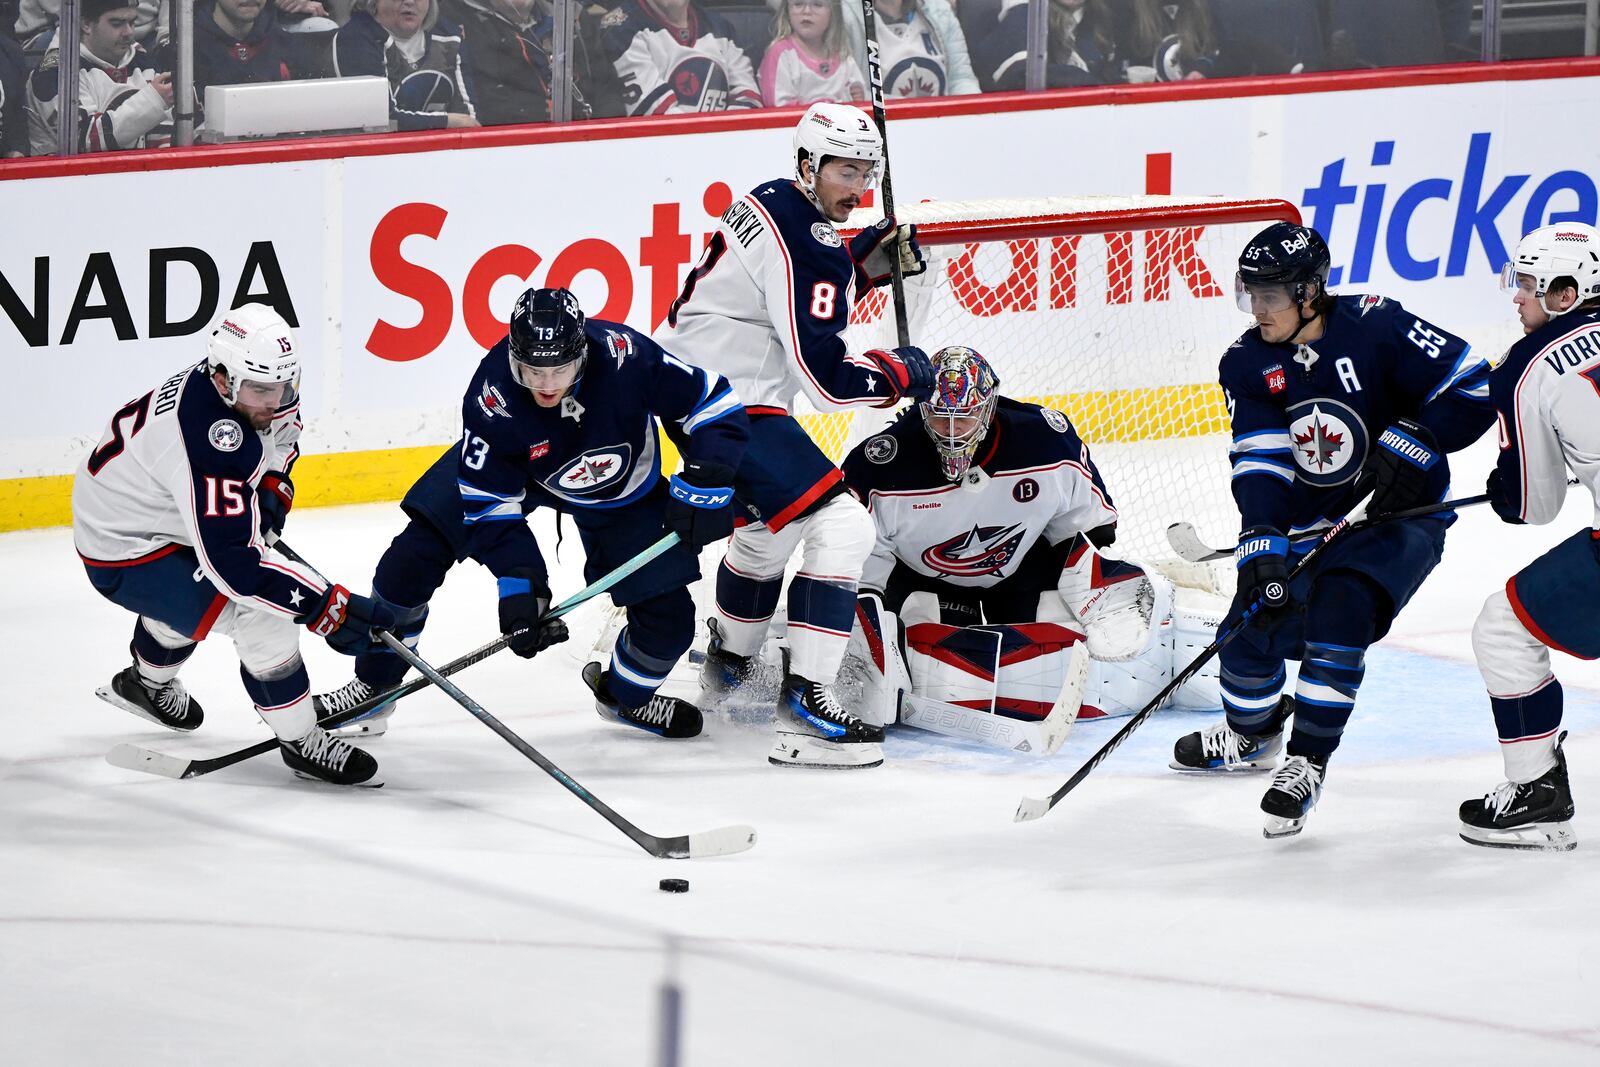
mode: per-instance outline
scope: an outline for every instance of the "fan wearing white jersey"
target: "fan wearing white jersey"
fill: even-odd
[[[1460,804],[1460,836],[1470,843],[1494,847],[1569,850],[1577,845],[1570,823],[1575,811],[1562,747],[1563,689],[1551,670],[1551,648],[1584,659],[1600,658],[1600,412],[1600,232],[1587,224],[1564,222],[1534,230],[1523,238],[1502,274],[1502,287],[1512,290],[1525,335],[1490,373],[1490,396],[1499,418],[1501,452],[1487,488],[1494,511],[1507,523],[1547,524],[1556,518],[1566,497],[1568,469],[1597,501],[1593,520],[1516,574],[1487,599],[1473,629],[1473,649],[1488,691],[1508,780],[1483,797]]]
[[[304,625],[342,653],[354,655],[373,645],[371,631],[396,625],[396,615],[269,547],[269,538],[281,532],[294,496],[289,473],[298,456],[300,355],[291,328],[275,310],[251,303],[225,314],[209,337],[207,358],[125,405],[113,415],[106,435],[77,471],[73,487],[74,541],[92,584],[105,598],[137,615],[130,649],[134,661],[96,694],[120,708],[174,730],[191,731],[202,723],[202,709],[175,677],[198,643],[214,632],[230,634],[240,657],[242,681],[258,712],[278,737],[284,762],[299,775],[339,784],[378,785],[376,760],[318,728],[298,643],[298,625]]]
[[[1057,710],[1090,716],[1131,713],[1146,704],[1171,678],[1174,666],[1174,588],[1167,578],[1095,551],[1114,542],[1118,514],[1099,471],[1068,418],[1057,411],[1003,397],[990,363],[972,348],[953,346],[935,354],[933,396],[852,451],[843,464],[845,479],[874,519],[878,542],[863,571],[855,637],[867,678],[863,715],[876,721],[900,721],[1013,746],[1014,730],[991,721],[995,715],[1030,724],[1052,718]],[[1197,649],[1208,643],[1227,605],[1190,605],[1180,616]],[[1215,672],[1184,689],[1181,703],[1219,707]],[[1071,690],[1073,655],[1080,644],[1091,660],[1082,693]],[[959,730],[941,729],[966,717]]]
[[[770,758],[780,765],[865,767],[880,764],[882,731],[844,710],[827,687],[834,681],[850,633],[858,577],[874,541],[871,519],[842,486],[842,475],[791,416],[794,397],[802,392],[818,410],[893,405],[903,398],[924,399],[933,384],[927,357],[919,348],[851,352],[842,337],[856,291],[889,280],[891,254],[913,275],[923,267],[911,231],[886,220],[845,244],[836,229],[874,181],[882,159],[882,142],[873,124],[856,108],[820,102],[808,110],[794,133],[796,178],[767,181],[729,206],[655,339],[685,361],[725,377],[747,409],[751,425],[748,449],[734,479],[735,498],[757,521],[736,529],[717,576],[713,637],[704,680],[713,697],[745,682],[778,603],[786,563],[803,544],[802,560],[789,588],[787,629],[788,671],[780,694],[779,737]]]

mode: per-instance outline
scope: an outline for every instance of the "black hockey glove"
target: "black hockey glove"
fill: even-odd
[[[1500,471],[1497,466],[1488,476],[1485,490],[1492,508],[1497,516],[1503,521],[1510,524],[1525,524],[1525,520],[1521,517],[1519,505],[1510,500],[1504,489]]]
[[[531,569],[520,569],[511,575],[498,579],[500,629],[513,653],[522,658],[531,658],[544,649],[567,640],[569,635],[566,625],[561,619],[541,621],[550,608],[551,592],[544,578]]]
[[[893,218],[886,218],[863,230],[850,241],[849,251],[854,261],[858,293],[889,283],[892,277],[892,256],[898,254],[902,277],[912,277],[925,272],[926,263],[915,235],[915,227],[910,225],[896,226]]]
[[[868,350],[865,354],[889,380],[894,392],[881,406],[890,406],[903,398],[921,402],[931,396],[934,385],[934,375],[930,360],[922,349],[911,346],[891,350],[877,349]]]
[[[670,479],[665,518],[666,526],[678,535],[682,544],[697,553],[706,545],[729,537],[734,525],[732,485],[734,470],[723,464],[691,460],[686,462],[681,472]]]
[[[264,538],[280,536],[286,524],[287,516],[293,505],[294,497],[294,486],[286,472],[270,471],[263,475],[256,489],[257,501],[261,524],[260,530]]]
[[[352,593],[342,585],[332,584],[310,610],[294,620],[309,628],[313,634],[324,637],[333,650],[345,655],[357,655],[386,648],[372,633],[379,629],[391,631],[401,623],[401,617],[392,607],[378,600]]]
[[[1111,522],[1084,532],[1086,537],[1096,549],[1105,549],[1115,542],[1117,535],[1117,522]]]
[[[1418,422],[1410,419],[1400,419],[1383,432],[1372,451],[1363,474],[1374,486],[1374,494],[1368,508],[1368,515],[1376,516],[1432,503],[1439,499],[1445,488],[1443,478],[1446,467],[1441,462],[1442,454],[1432,433]]]
[[[1268,628],[1288,615],[1293,608],[1287,585],[1287,558],[1289,547],[1288,539],[1275,528],[1263,526],[1245,531],[1235,551],[1235,560],[1238,571],[1237,589],[1229,613],[1229,619],[1238,619],[1258,601],[1260,605],[1247,624]]]

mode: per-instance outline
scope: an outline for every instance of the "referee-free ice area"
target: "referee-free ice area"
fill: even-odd
[[[1354,719],[1305,834],[1277,843],[1261,838],[1263,776],[1198,781],[1164,769],[1172,741],[1210,716],[1160,713],[1042,821],[1013,824],[1018,798],[1055,789],[1125,721],[1081,723],[1052,759],[1012,756],[914,732],[892,733],[881,769],[813,772],[768,766],[769,727],[713,717],[702,738],[674,744],[600,721],[569,655],[496,656],[456,676],[459,686],[625,817],[662,836],[749,822],[761,835],[754,851],[707,861],[651,858],[437,690],[406,699],[375,751],[387,783],[381,790],[341,790],[295,780],[274,754],[193,781],[171,781],[108,766],[102,756],[120,741],[196,756],[221,754],[267,736],[246,701],[227,639],[207,641],[184,672],[207,717],[195,735],[170,734],[98,701],[92,691],[124,665],[131,618],[92,592],[64,529],[0,535],[0,708],[0,1064],[455,1064],[624,1065],[1279,1063],[1597,1064],[1600,1043],[1600,671],[1561,656],[1580,848],[1564,855],[1475,849],[1456,838],[1456,805],[1502,780],[1501,759],[1468,637],[1479,603],[1510,573],[1591,518],[1588,495],[1575,493],[1555,527],[1507,528],[1483,507],[1462,513],[1442,563],[1370,662]],[[334,579],[364,589],[377,557],[404,520],[392,504],[295,512],[288,540]],[[495,637],[494,582],[480,567],[464,565],[438,595],[421,651],[440,664]],[[350,664],[311,639],[303,642],[317,690],[345,682]],[[558,597],[578,589],[581,548],[569,535],[554,566]],[[1458,492],[1475,492],[1490,456],[1480,450],[1458,464]],[[687,895],[659,892],[662,877],[688,878]]]

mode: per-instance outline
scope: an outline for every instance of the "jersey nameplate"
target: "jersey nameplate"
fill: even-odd
[[[762,230],[763,222],[760,215],[747,201],[737,199],[724,213],[721,220],[742,246],[749,247],[751,243]]]

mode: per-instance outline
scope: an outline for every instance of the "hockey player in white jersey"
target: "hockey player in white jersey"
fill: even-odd
[[[935,387],[931,397],[852,451],[843,464],[846,481],[874,519],[878,541],[863,571],[851,660],[863,676],[862,714],[874,722],[901,723],[1046,755],[1058,746],[1079,710],[1089,717],[1130,713],[1143,707],[1195,653],[1211,641],[1227,602],[1193,591],[1174,620],[1175,588],[1165,576],[1097,552],[1115,540],[1118,515],[1105,483],[1069,419],[1059,412],[1004,397],[988,360],[969,347],[948,347],[933,356]],[[1176,705],[1220,708],[1215,670],[1181,689]]]
[[[206,360],[178,372],[113,414],[107,433],[77,471],[73,489],[74,541],[92,584],[108,600],[137,614],[130,648],[133,662],[96,694],[115,706],[174,730],[192,731],[202,723],[202,709],[176,678],[182,665],[211,632],[231,635],[241,660],[241,679],[260,716],[277,735],[283,760],[298,775],[340,784],[379,785],[376,760],[317,726],[296,627],[302,624],[342,653],[354,655],[371,647],[373,629],[389,629],[398,619],[383,606],[333,583],[269,546],[268,535],[280,534],[294,495],[289,473],[298,456],[300,359],[293,332],[279,314],[265,305],[251,304],[226,313],[209,337]]]
[[[845,244],[836,230],[875,180],[883,156],[878,131],[858,108],[821,102],[809,108],[794,134],[796,177],[764,183],[729,206],[655,339],[683,359],[726,378],[746,407],[752,427],[748,449],[733,481],[737,500],[758,520],[737,529],[717,575],[713,635],[704,678],[713,695],[744,682],[778,604],[786,562],[803,544],[802,560],[789,588],[787,629],[788,671],[779,696],[778,741],[769,758],[780,765],[859,767],[881,764],[882,731],[843,709],[831,691],[851,629],[858,577],[875,540],[871,519],[842,484],[842,476],[791,415],[794,398],[802,392],[818,410],[893,405],[903,399],[922,400],[933,386],[927,355],[915,347],[851,352],[842,337],[857,290],[888,281],[891,255],[899,256],[906,274],[923,269],[913,234],[888,219]]]
[[[1594,520],[1517,573],[1487,599],[1473,629],[1473,649],[1488,691],[1508,780],[1486,795],[1460,804],[1460,836],[1470,843],[1494,847],[1569,850],[1577,845],[1570,822],[1575,812],[1562,745],[1563,690],[1551,670],[1551,648],[1584,659],[1600,658],[1600,404],[1600,232],[1585,224],[1565,222],[1534,230],[1524,237],[1502,275],[1502,285],[1513,292],[1525,335],[1490,373],[1490,396],[1499,417],[1501,450],[1487,489],[1495,512],[1507,523],[1547,524],[1558,516],[1566,494],[1569,468],[1596,500]]]

